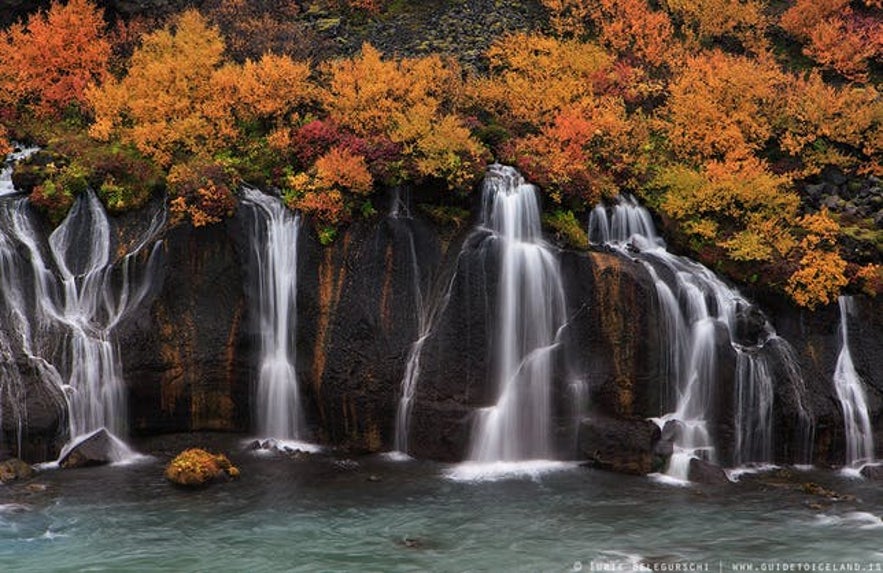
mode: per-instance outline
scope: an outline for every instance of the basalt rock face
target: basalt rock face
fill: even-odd
[[[250,397],[249,372],[254,350],[248,347],[243,331],[243,322],[247,311],[243,285],[244,267],[236,241],[242,232],[239,220],[235,217],[223,224],[195,229],[187,224],[173,227],[166,233],[163,243],[164,259],[162,283],[154,298],[147,302],[120,327],[119,333],[125,377],[128,384],[132,430],[137,433],[208,430],[229,431],[244,431],[248,430]]]
[[[845,440],[842,410],[832,380],[841,346],[839,309],[836,303],[811,311],[796,309],[782,300],[771,299],[770,314],[779,333],[791,343],[798,358],[805,391],[805,406],[811,413],[814,421],[813,462],[819,464],[842,464],[845,456]],[[876,457],[883,457],[883,313],[880,300],[864,297],[856,297],[856,311],[849,321],[850,351],[856,370],[864,385],[871,417],[871,424],[875,431]],[[787,423],[801,407],[793,397],[784,394],[776,405],[777,422],[785,421],[786,431],[776,434],[787,438],[778,441],[777,458],[783,461],[794,458],[795,440],[787,440],[792,428]]]
[[[455,461],[466,456],[476,410],[495,402],[495,390],[489,383],[500,261],[486,231],[466,227],[452,238],[426,219],[379,216],[347,226],[330,246],[322,246],[307,221],[298,240],[297,367],[311,439],[358,453],[392,448],[396,410],[409,352],[419,333],[421,313],[437,306],[437,318],[424,347],[412,415],[410,445],[413,456]],[[169,227],[162,236],[162,261],[149,296],[114,329],[128,390],[131,431],[140,434],[204,430],[247,432],[253,428],[252,404],[258,355],[258,328],[249,291],[249,230],[239,214],[225,223],[196,229],[185,224]],[[567,306],[567,319],[555,357],[555,430],[561,458],[577,456],[601,436],[623,437],[622,427],[646,428],[642,420],[672,411],[672,390],[663,384],[659,311],[653,282],[642,265],[619,253],[562,251],[558,252]],[[780,335],[793,345],[797,372],[776,363],[773,414],[775,460],[800,463],[800,411],[804,411],[815,423],[814,462],[840,464],[844,455],[842,414],[831,380],[840,347],[837,305],[811,312],[797,310],[782,301],[764,298],[762,307]],[[18,370],[26,380],[24,398],[15,404],[26,410],[28,429],[20,454],[14,446],[12,405],[3,401],[4,446],[30,462],[54,458],[66,426],[63,398],[37,382],[26,361],[19,361]],[[856,368],[867,388],[879,452],[883,439],[883,317],[878,300],[859,298],[850,325],[851,349]],[[709,424],[722,466],[732,459],[735,356],[722,324],[715,329],[720,367]],[[120,252],[151,216],[140,212],[112,219]],[[653,431],[630,467],[657,467],[665,453]],[[738,334],[740,341],[756,340],[762,320],[748,315]],[[580,443],[578,421],[587,418],[610,422],[608,429],[595,426]],[[774,339],[757,351],[774,354]]]
[[[395,415],[408,353],[417,336],[422,300],[426,300],[442,255],[442,246],[436,231],[420,219],[381,217],[374,221],[350,225],[329,247],[323,247],[309,229],[303,229],[299,256],[297,352],[297,365],[301,391],[307,405],[307,415],[317,439],[353,451],[379,451],[389,448],[394,432]]]

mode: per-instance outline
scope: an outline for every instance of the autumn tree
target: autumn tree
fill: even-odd
[[[387,147],[389,142],[400,148],[404,161],[401,176],[415,179],[434,178],[445,180],[452,190],[467,191],[482,172],[486,160],[484,148],[472,137],[457,109],[464,89],[460,69],[456,62],[435,55],[421,58],[406,58],[399,60],[384,60],[378,50],[366,43],[358,56],[329,63],[324,70],[327,81],[320,100],[330,121],[364,140],[368,147]]]
[[[828,214],[825,209],[817,213],[804,216],[797,222],[804,235],[796,252],[799,257],[798,267],[789,278],[785,290],[798,305],[814,308],[819,304],[828,304],[836,300],[841,290],[848,282],[844,273],[847,265],[837,251],[836,244],[840,229],[838,224]]]
[[[596,93],[617,93],[629,81],[628,70],[617,67],[615,59],[598,45],[574,40],[562,40],[542,35],[514,34],[505,37],[494,43],[487,52],[490,68],[489,77],[477,79],[469,85],[469,93],[474,105],[489,112],[508,129],[515,132],[530,131],[554,121],[555,117],[565,109],[574,109],[592,101]]]
[[[87,91],[88,101],[95,109],[95,121],[90,130],[91,135],[101,141],[116,137],[129,142],[164,166],[169,166],[176,157],[213,152],[235,135],[231,113],[215,105],[212,78],[222,61],[224,43],[219,33],[196,10],[188,10],[177,17],[172,24],[145,36],[140,47],[133,54],[127,75],[121,79],[112,79]]]
[[[106,77],[111,48],[105,33],[105,24],[100,11],[90,0],[69,0],[63,4],[54,0],[47,11],[34,14],[24,23],[15,24],[0,34],[0,93],[0,101],[8,105],[23,104],[40,117],[57,116],[71,106],[82,106],[86,101],[86,90],[89,83],[102,81]]]
[[[787,89],[787,78],[772,61],[731,55],[716,50],[688,57],[681,71],[673,80],[669,88],[669,99],[663,112],[666,134],[673,150],[680,159],[744,159],[761,149],[773,135],[775,119],[781,115],[782,95]]]
[[[849,0],[799,0],[782,15],[779,23],[782,28],[804,44],[803,52],[824,67],[834,70],[849,79],[857,81],[867,81],[870,63],[883,55],[883,22],[872,12],[865,14],[854,9]],[[864,4],[871,10],[881,8],[878,0],[865,0]]]
[[[676,44],[673,37],[673,30],[668,14],[662,11],[652,9],[646,0],[542,0],[550,15],[550,21],[555,31],[561,36],[579,39],[586,36],[589,30],[595,30],[598,43],[611,52],[657,67],[667,63]]]
[[[663,0],[663,4],[674,20],[680,23],[680,31],[685,36],[687,43],[695,48],[707,47],[728,39],[737,40],[743,48],[756,54],[762,53],[766,46],[765,34],[768,24],[765,12],[766,0]]]
[[[790,178],[772,173],[765,162],[753,157],[736,158],[732,156],[722,161],[710,160],[698,168],[683,164],[675,164],[662,169],[653,182],[653,187],[662,191],[660,206],[666,215],[679,223],[688,236],[724,249],[730,258],[739,261],[769,261],[786,256],[796,244],[790,231],[800,203],[799,198],[790,188]]]
[[[787,108],[781,120],[784,130],[780,139],[781,149],[800,160],[799,175],[806,177],[818,174],[827,166],[835,166],[847,172],[855,171],[864,174],[879,174],[883,169],[883,100],[878,90],[872,86],[862,87],[853,85],[835,86],[825,83],[818,72],[814,72],[805,77],[794,78],[790,89],[786,95]]]

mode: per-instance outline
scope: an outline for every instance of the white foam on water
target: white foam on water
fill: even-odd
[[[660,473],[652,473],[647,475],[651,480],[659,484],[667,486],[671,486],[684,487],[692,485],[692,482],[668,474]]]
[[[549,460],[527,460],[529,461],[467,462],[456,465],[445,472],[444,477],[453,481],[466,482],[489,482],[507,479],[537,479],[546,474],[572,469],[578,467],[578,463]]]
[[[399,451],[391,451],[380,454],[380,457],[388,461],[399,462],[403,462],[414,461],[414,458],[403,452]]]
[[[733,482],[738,482],[741,477],[745,475],[756,475],[754,474],[769,472],[780,468],[780,466],[773,464],[758,464],[754,465],[743,466],[724,470],[729,480]]]
[[[814,525],[821,526],[837,526],[856,527],[863,530],[876,529],[883,528],[883,520],[881,517],[868,512],[858,511],[853,512],[849,512],[841,516],[826,514],[819,514],[815,516]]]
[[[270,438],[255,438],[246,440],[242,442],[244,447],[248,446],[257,441],[261,444],[260,448],[253,451],[258,455],[272,454],[275,451],[291,453],[298,451],[309,453],[318,453],[324,451],[323,446],[308,442],[298,440]]]

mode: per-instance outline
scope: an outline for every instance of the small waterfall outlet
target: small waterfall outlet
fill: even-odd
[[[800,372],[789,344],[775,334],[772,327],[750,303],[708,269],[695,261],[669,253],[657,233],[650,214],[631,197],[621,197],[612,207],[598,206],[591,212],[589,226],[590,241],[596,244],[605,244],[642,264],[654,280],[661,317],[661,338],[667,345],[663,358],[665,414],[656,420],[665,434],[674,434],[674,451],[665,474],[677,480],[687,481],[691,459],[697,458],[712,462],[718,462],[711,426],[718,389],[716,384],[722,368],[720,355],[723,335],[736,354],[734,377],[735,443],[733,458],[736,465],[772,462],[772,434],[773,374],[771,361],[785,365],[784,370],[798,377]],[[746,319],[753,319],[754,329],[750,336],[739,336],[740,322]],[[793,380],[792,384],[802,388],[802,380]],[[812,418],[807,413],[805,423]]]
[[[246,204],[251,207],[254,230],[250,240],[255,264],[257,284],[255,306],[260,332],[260,348],[256,397],[256,412],[257,430],[261,438],[268,438],[284,443],[302,440],[305,430],[304,418],[297,378],[295,342],[297,311],[296,306],[297,284],[297,253],[300,217],[292,212],[278,199],[255,189],[245,188],[242,193]]]
[[[93,192],[89,191],[77,198],[69,214],[45,241],[39,231],[27,198],[11,197],[0,202],[0,307],[14,328],[14,337],[0,336],[0,352],[8,364],[8,355],[19,354],[33,368],[49,393],[66,399],[71,444],[103,428],[118,436],[125,436],[127,431],[127,412],[120,351],[114,337],[114,328],[149,295],[157,275],[162,242],[156,239],[165,224],[165,211],[158,211],[147,228],[125,255],[114,261],[111,254],[120,251],[112,242],[110,224],[102,205]],[[22,382],[14,375],[9,386],[0,393],[0,399],[6,400]],[[117,447],[119,458],[129,455],[128,449]]]
[[[494,351],[492,373],[497,398],[494,404],[479,411],[468,456],[470,461],[482,463],[548,459],[554,457],[552,433],[552,381],[554,350],[558,345],[558,334],[565,321],[565,298],[557,259],[542,239],[540,214],[536,187],[525,182],[521,175],[511,167],[495,165],[488,170],[483,189],[483,226],[490,231],[501,260],[498,283],[496,316],[491,347]]]
[[[849,316],[855,313],[852,297],[842,296],[839,299],[841,348],[837,360],[833,377],[836,392],[840,402],[844,418],[846,442],[846,466],[855,467],[873,461],[874,455],[873,437],[866,394],[863,383],[855,369],[850,351],[848,330]]]

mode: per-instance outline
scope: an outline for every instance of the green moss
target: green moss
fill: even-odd
[[[551,213],[543,214],[543,223],[553,231],[557,240],[567,246],[572,248],[584,250],[588,248],[589,241],[587,232],[582,225],[577,219],[572,211],[568,210],[557,210]]]

